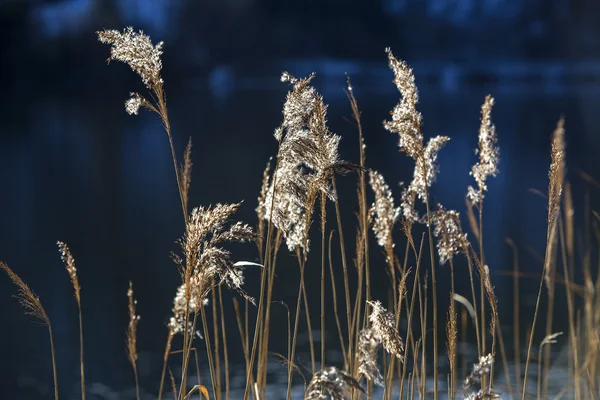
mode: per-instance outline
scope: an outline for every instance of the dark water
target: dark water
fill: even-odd
[[[184,230],[168,140],[156,116],[146,112],[135,118],[125,114],[122,105],[129,91],[127,87],[91,84],[85,91],[63,94],[43,93],[29,97],[25,92],[4,100],[0,122],[0,259],[7,262],[39,295],[54,325],[61,391],[76,394],[78,385],[78,350],[77,311],[69,279],[61,263],[55,243],[58,239],[69,243],[78,265],[82,292],[88,383],[100,382],[114,389],[129,386],[133,380],[125,357],[124,334],[127,322],[126,289],[132,279],[142,319],[139,326],[140,372],[143,385],[153,392],[160,366],[171,302],[180,277],[169,257]],[[475,159],[480,104],[489,91],[497,98],[493,114],[501,148],[501,174],[489,182],[489,193],[485,202],[486,252],[500,301],[513,295],[508,281],[497,273],[513,266],[504,238],[510,237],[523,248],[523,270],[540,272],[541,264],[525,252],[529,246],[542,255],[546,232],[546,200],[527,191],[531,188],[546,191],[550,136],[560,115],[565,115],[570,173],[576,190],[584,188],[575,171],[583,170],[598,178],[600,174],[599,148],[600,92],[589,88],[567,89],[552,94],[499,85],[468,87],[450,93],[425,85],[420,92],[425,135],[448,135],[453,139],[440,154],[441,172],[433,190],[433,200],[463,212],[466,187],[473,183],[468,173]],[[274,84],[262,89],[260,83],[236,89],[223,96],[210,96],[204,84],[182,83],[169,91],[170,116],[178,153],[182,151],[189,135],[193,137],[194,170],[189,204],[194,206],[245,199],[239,218],[254,225],[254,209],[266,160],[277,151],[272,132],[280,121],[286,86]],[[15,290],[4,277],[0,279],[2,343],[0,347],[0,374],[9,383],[2,388],[9,398],[33,398],[34,390],[51,390],[51,374],[46,330],[31,323],[11,297]],[[390,82],[387,89],[354,86],[363,114],[368,166],[381,171],[399,199],[398,181],[410,181],[413,165],[397,152],[396,139],[381,124],[399,98]],[[358,146],[349,106],[343,94],[344,76],[337,81],[315,82],[330,104],[329,119],[332,130],[343,135],[342,158],[357,162]],[[280,259],[276,298],[293,306],[298,274],[294,258],[285,254]],[[341,178],[340,205],[349,222],[344,229],[349,242],[353,242],[354,177]],[[315,243],[312,268],[307,272],[311,302],[318,309],[319,248]],[[242,361],[236,323],[227,305],[228,340],[233,361]],[[257,250],[252,244],[234,248],[238,260],[257,261]],[[286,308],[274,306],[277,334],[285,335]],[[535,280],[522,288],[524,307],[530,306],[538,288]],[[259,273],[255,270],[247,273],[248,292],[257,293]],[[446,290],[447,269],[440,269],[440,290]],[[277,340],[273,351],[285,352],[285,343]],[[500,313],[510,321],[511,302]],[[382,288],[375,285],[374,296],[385,299]],[[373,272],[381,283],[386,278],[382,270]],[[468,289],[466,282],[458,282],[459,291]]]

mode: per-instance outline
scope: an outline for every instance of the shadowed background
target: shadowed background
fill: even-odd
[[[503,315],[510,318],[511,302],[503,308],[502,299],[512,297],[510,284],[499,272],[512,268],[506,237],[511,237],[522,249],[522,270],[540,273],[542,264],[532,253],[542,254],[546,236],[546,201],[527,189],[546,189],[551,134],[559,117],[565,115],[568,146],[567,156],[577,204],[581,208],[583,183],[575,171],[582,170],[598,178],[600,82],[600,4],[590,0],[446,0],[308,1],[72,0],[38,1],[0,0],[0,257],[38,293],[53,323],[58,354],[59,386],[66,399],[77,395],[79,384],[77,313],[72,288],[55,245],[57,239],[68,243],[76,259],[81,283],[88,386],[97,398],[119,398],[134,382],[125,354],[127,284],[132,279],[138,301],[141,384],[148,393],[155,393],[170,310],[179,277],[169,255],[184,228],[168,141],[157,116],[145,112],[133,117],[125,114],[123,104],[131,91],[145,92],[137,76],[121,63],[106,64],[110,49],[96,41],[96,30],[133,27],[149,34],[155,43],[164,39],[163,73],[176,149],[181,154],[190,135],[194,139],[190,206],[245,200],[238,217],[254,226],[256,202],[266,161],[277,152],[272,130],[281,122],[281,109],[288,86],[278,81],[282,70],[301,77],[316,72],[314,83],[330,106],[328,116],[331,130],[342,136],[341,155],[346,160],[358,162],[358,138],[344,90],[346,73],[351,77],[363,118],[368,166],[381,171],[399,199],[399,182],[411,179],[413,164],[397,151],[396,138],[381,126],[399,97],[386,64],[385,46],[414,67],[426,137],[445,134],[453,138],[439,154],[440,173],[433,189],[433,200],[464,213],[464,194],[472,179],[468,173],[475,160],[480,105],[488,92],[497,99],[493,114],[501,151],[500,176],[490,180],[485,204],[486,252]],[[43,329],[31,324],[10,296],[15,290],[4,276],[0,281],[0,374],[2,399],[51,398],[51,372],[47,337]],[[292,256],[282,252],[275,300],[293,304],[297,287],[298,269]],[[354,242],[355,176],[341,178],[340,208],[346,217],[346,241]],[[238,334],[228,297],[227,323],[232,362],[242,363]],[[235,259],[257,261],[257,249],[251,244],[234,248]],[[538,280],[523,284],[523,310],[530,310]],[[318,262],[306,272],[318,308]],[[259,271],[247,271],[247,291],[258,294]],[[274,325],[274,337],[286,334],[285,322]],[[446,293],[444,278],[449,272],[441,267],[439,292]],[[286,319],[285,307],[273,311],[280,322]],[[273,350],[283,352],[286,345],[274,339]],[[386,279],[382,263],[374,278]],[[336,334],[330,333],[332,350],[337,347]],[[298,359],[307,364],[305,352]]]

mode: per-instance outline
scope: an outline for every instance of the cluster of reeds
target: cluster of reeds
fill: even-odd
[[[360,156],[357,163],[342,161],[337,148],[342,137],[329,130],[326,103],[312,85],[314,74],[301,79],[284,72],[280,80],[291,87],[283,106],[283,120],[273,134],[279,149],[264,171],[257,209],[257,228],[230,219],[242,203],[236,203],[188,209],[188,195],[192,169],[190,140],[179,166],[169,121],[162,71],[162,42],[154,46],[149,37],[130,28],[98,32],[99,40],[112,46],[110,59],[126,63],[138,74],[149,91],[147,98],[134,92],[124,106],[130,115],[144,108],[159,115],[170,143],[184,219],[181,253],[172,255],[182,281],[175,294],[170,322],[165,329],[166,342],[157,397],[163,398],[168,371],[174,399],[186,400],[196,392],[205,398],[230,399],[230,370],[234,367],[229,363],[223,285],[240,295],[232,297],[244,356],[246,383],[244,399],[266,399],[269,383],[268,366],[277,265],[282,252],[294,254],[300,274],[295,307],[288,308],[286,354],[282,355],[287,369],[287,400],[292,399],[292,386],[302,384],[293,378],[304,374],[305,399],[344,399],[373,398],[376,385],[383,388],[382,398],[450,398],[485,399],[531,395],[528,384],[531,362],[537,363],[537,397],[548,398],[552,347],[559,337],[552,315],[558,289],[562,288],[568,302],[568,381],[562,384],[563,393],[569,392],[576,400],[600,397],[600,278],[592,266],[595,249],[600,248],[600,215],[586,206],[584,228],[577,229],[571,189],[565,171],[565,143],[563,119],[558,124],[552,142],[548,195],[548,223],[546,251],[539,275],[537,302],[527,334],[525,366],[521,373],[519,281],[530,277],[519,271],[518,245],[508,241],[514,253],[513,348],[514,373],[510,372],[493,280],[489,265],[501,268],[484,256],[484,204],[488,179],[498,174],[499,150],[492,117],[493,97],[485,97],[482,107],[476,162],[471,171],[476,184],[465,191],[468,220],[473,241],[463,230],[459,212],[431,202],[430,190],[438,172],[437,154],[450,137],[438,136],[425,140],[418,108],[419,97],[412,69],[387,50],[388,63],[401,96],[383,127],[397,136],[399,150],[414,161],[413,177],[396,204],[391,190],[381,174],[368,168],[359,105],[349,79],[347,93],[356,125]],[[357,181],[356,237],[352,246],[347,246],[337,180],[348,174]],[[28,313],[41,320],[49,329],[53,361],[54,349],[50,320],[37,296],[5,263],[0,264],[19,289],[18,297]],[[139,321],[131,283],[128,291],[129,321],[126,337],[127,354],[133,369],[138,399],[140,394],[137,372],[137,330]],[[60,252],[72,282],[80,314],[81,394],[85,399],[81,290],[74,259],[68,247],[59,241]],[[309,248],[321,253],[320,310],[311,310],[305,273],[309,264]],[[194,353],[198,381],[201,369],[196,345],[203,342],[210,376],[203,378],[212,389],[188,383],[191,357]],[[258,263],[235,260],[225,243],[253,241],[258,245]],[[310,366],[298,365],[296,354],[301,322],[309,335]],[[243,291],[243,268],[252,265],[260,269],[260,290],[254,294]],[[438,293],[436,276],[441,268],[450,268],[450,293]],[[374,291],[373,270],[383,268],[388,276],[384,291]],[[333,366],[327,358],[326,345],[340,349],[342,361]],[[445,331],[447,368],[442,368],[438,334]],[[310,240],[315,210],[319,210],[320,241]],[[470,291],[463,295],[455,290],[455,278],[469,281]],[[545,338],[538,343],[536,333],[546,305]],[[476,341],[476,357],[462,350],[470,337]],[[374,252],[382,252],[385,262],[373,264]],[[449,299],[448,310],[440,310],[440,297]],[[183,337],[181,348],[173,349],[177,334]],[[180,366],[179,383],[172,372],[172,365]],[[503,373],[496,372],[495,360],[502,359]],[[320,339],[313,336],[314,323],[320,327]],[[331,332],[339,343],[333,344],[325,332]],[[592,185],[600,186],[590,176],[582,175]],[[54,365],[55,399],[59,395]],[[493,383],[497,376],[505,380],[501,386]],[[433,384],[427,385],[427,376],[433,376]],[[335,241],[340,252],[331,251]],[[466,364],[476,361],[471,370]]]

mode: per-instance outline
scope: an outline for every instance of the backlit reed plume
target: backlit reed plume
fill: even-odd
[[[368,303],[371,307],[371,312],[369,317],[375,338],[380,341],[386,351],[401,360],[403,360],[402,352],[404,351],[404,347],[403,342],[396,328],[395,316],[392,312],[388,312],[381,304],[379,301],[368,301]]]
[[[155,47],[149,37],[142,32],[144,31],[135,32],[132,27],[128,27],[122,32],[115,30],[106,30],[97,32],[99,40],[103,43],[111,44],[111,55],[109,59],[122,62],[128,64],[132,70],[140,76],[144,84],[148,89],[155,90],[158,86],[162,86],[163,82],[161,77],[163,46],[163,42],[159,42]],[[126,110],[129,114],[133,114],[137,115],[140,107],[147,107],[151,104],[137,93],[131,93],[130,99],[126,101]]]
[[[343,400],[347,398],[346,394],[354,389],[364,394],[364,391],[358,382],[351,376],[345,372],[335,367],[328,367],[314,374],[306,390],[305,400]]]
[[[492,390],[493,389],[486,388],[470,394],[466,397],[465,396],[465,400],[492,400],[501,398],[502,396],[498,393]]]
[[[453,210],[445,210],[442,205],[438,205],[438,209],[431,214],[431,218],[434,229],[433,233],[437,239],[437,247],[440,260],[440,264],[444,264],[451,259],[457,254],[461,253],[466,254],[469,244],[467,238],[467,234],[462,231],[460,220],[460,214]]]
[[[260,241],[265,235],[265,221],[268,220],[268,216],[266,214],[267,207],[266,203],[269,190],[271,182],[271,164],[272,158],[269,158],[263,173],[263,178],[262,182],[261,189],[258,199],[258,204],[255,210],[257,214],[258,220],[258,237]],[[259,251],[262,251],[262,245],[259,246]]]
[[[284,233],[287,245],[291,252],[298,247],[308,250],[308,227],[318,192],[324,193],[332,200],[336,201],[336,196],[331,186],[330,182],[334,175],[345,173],[356,168],[350,164],[340,161],[338,151],[340,137],[330,131],[327,125],[327,108],[322,97],[310,84],[315,74],[299,80],[285,71],[280,79],[284,82],[289,82],[293,87],[287,96],[283,109],[283,121],[280,127],[275,130],[275,137],[279,143],[277,158],[277,166],[266,197],[263,202],[265,209],[264,218],[271,218],[274,225]]]
[[[416,197],[424,201],[426,197],[426,190],[435,180],[438,169],[437,164],[437,153],[450,138],[445,136],[437,136],[430,139],[425,147],[421,130],[421,114],[415,109],[418,102],[418,92],[415,85],[413,71],[404,61],[397,60],[389,48],[385,50],[388,55],[388,63],[394,74],[394,82],[402,96],[400,102],[396,105],[391,113],[392,121],[384,121],[384,128],[390,132],[398,134],[398,144],[400,151],[404,152],[416,162],[412,181],[402,194],[402,210],[404,217],[416,221],[420,219],[414,205]]]
[[[467,195],[473,204],[477,204],[484,199],[484,193],[487,189],[486,181],[489,176],[496,176],[498,172],[499,154],[499,149],[497,146],[497,138],[494,125],[491,119],[491,113],[494,102],[494,98],[489,95],[487,95],[481,108],[481,121],[478,138],[479,138],[479,144],[476,152],[479,156],[479,160],[472,168],[470,173],[474,178],[477,184],[477,190],[469,185]]]
[[[480,357],[479,361],[473,365],[473,369],[470,375],[464,380],[463,385],[465,389],[468,389],[481,380],[482,376],[490,372],[492,366],[494,362],[494,358],[492,354],[488,354],[488,355]]]
[[[174,260],[179,266],[183,276],[187,276],[190,290],[185,301],[190,302],[195,291],[194,302],[201,305],[204,301],[211,289],[224,283],[230,288],[252,301],[254,300],[243,291],[242,286],[244,282],[241,265],[233,262],[229,251],[220,246],[226,242],[243,242],[255,240],[255,233],[249,225],[239,222],[227,225],[231,215],[237,211],[241,203],[234,204],[218,204],[213,207],[198,207],[193,209],[187,223],[184,237],[179,241],[184,257],[174,256]]]
[[[369,182],[375,195],[375,201],[370,210],[370,214],[373,220],[372,227],[378,242],[379,246],[385,247],[392,234],[393,227],[399,216],[400,212],[400,208],[394,206],[394,201],[391,190],[385,181],[382,175],[376,171],[370,171],[369,176]]]
[[[130,363],[131,363],[134,373],[136,389],[136,398],[140,400],[138,375],[137,364],[138,355],[137,348],[137,326],[141,317],[136,314],[137,299],[135,301],[132,283],[130,280],[127,294],[128,300],[129,322],[127,331],[126,342],[127,355]]]
[[[381,346],[381,342],[372,328],[368,328],[361,331],[360,333],[358,347],[358,371],[360,376],[381,386],[384,384],[382,375],[379,369],[377,358],[379,347]]]
[[[164,82],[161,76],[162,66],[163,42],[153,45],[149,37],[141,31],[135,32],[132,27],[128,27],[121,32],[116,30],[105,30],[97,32],[99,41],[111,45],[111,54],[108,61],[115,60],[126,64],[141,77],[143,83],[150,92],[149,100],[137,92],[130,93],[130,97],[125,103],[125,111],[131,115],[138,115],[140,108],[145,108],[158,114],[161,119],[168,137],[179,191],[183,214],[186,219],[188,214],[187,201],[187,190],[189,186],[189,177],[180,176],[181,171],[177,161],[166,104],[166,96],[164,90]],[[189,158],[184,161],[184,171],[187,165],[191,168],[191,163]],[[191,142],[186,151],[185,158],[190,156]],[[191,172],[190,168],[186,171]]]
[[[56,362],[54,342],[51,324],[50,320],[39,298],[17,274],[12,271],[8,265],[3,262],[0,262],[0,269],[4,270],[12,281],[18,288],[18,293],[14,296],[25,310],[25,314],[33,317],[37,319],[48,328],[49,333],[54,380],[54,392],[55,400],[58,400],[58,387]]]
[[[79,329],[80,351],[80,362],[81,384],[82,400],[85,400],[85,382],[84,359],[83,329],[82,318],[82,314],[80,292],[81,290],[78,279],[77,271],[74,258],[68,247],[65,243],[58,241],[57,244],[58,245],[62,260],[70,277],[72,284],[74,288],[75,296],[78,305],[79,317]]]
[[[195,314],[199,312],[199,307],[208,305],[208,298],[201,299],[201,291],[198,290],[202,288],[202,286],[199,281],[200,276],[196,275],[191,276],[190,288],[190,296],[189,305],[186,299],[185,292],[186,288],[186,284],[184,283],[179,286],[177,290],[176,295],[173,301],[172,316],[169,322],[169,327],[172,334],[184,333],[186,322],[186,309],[188,314]],[[188,327],[187,327],[189,335],[195,335],[202,337],[199,331],[194,333],[192,330],[191,321],[187,320]]]
[[[556,128],[553,134],[551,154],[551,163],[549,171],[549,180],[548,197],[549,201],[548,212],[548,239],[550,239],[551,230],[554,226],[560,205],[565,173],[565,139],[564,120],[562,117],[557,124]]]

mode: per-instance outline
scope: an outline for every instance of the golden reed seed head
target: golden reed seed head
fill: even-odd
[[[381,343],[386,351],[403,361],[403,355],[404,347],[403,342],[395,326],[395,317],[393,313],[386,310],[379,301],[369,301],[367,302],[371,307],[371,313],[369,317],[372,327],[374,335]]]
[[[132,27],[128,27],[122,32],[115,30],[105,30],[97,32],[99,41],[111,45],[111,55],[109,59],[122,62],[128,64],[132,70],[140,75],[144,84],[150,89],[157,85],[162,85],[163,82],[160,76],[162,68],[162,52],[163,42],[159,42],[155,47],[149,37],[142,32],[144,31],[135,32]]]
[[[370,214],[373,220],[372,228],[377,240],[379,246],[385,247],[390,239],[392,234],[393,227],[399,216],[400,212],[400,208],[394,207],[394,201],[391,190],[385,181],[382,175],[376,171],[369,171],[369,183],[375,195],[375,201],[370,210]]]
[[[335,367],[327,367],[322,370],[314,374],[307,388],[304,400],[342,400],[346,399],[346,393],[353,389],[357,390],[363,394],[364,391],[358,382],[351,376],[347,373]]]
[[[479,155],[479,160],[472,168],[470,173],[474,178],[477,184],[477,190],[469,185],[467,195],[473,204],[477,204],[483,200],[484,194],[487,189],[486,181],[489,176],[496,176],[498,172],[499,154],[499,149],[497,145],[497,139],[495,125],[492,123],[491,114],[494,103],[494,98],[487,94],[481,109],[481,123],[478,136],[479,145],[475,153]]]

